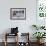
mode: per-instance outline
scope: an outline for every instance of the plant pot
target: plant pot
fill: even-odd
[[[36,41],[40,44],[43,43],[45,39],[39,39]]]
[[[44,43],[44,40],[46,39],[40,39],[40,43]]]

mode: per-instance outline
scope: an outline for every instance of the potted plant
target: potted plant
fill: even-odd
[[[46,36],[45,34],[46,34],[45,32],[36,32],[33,34],[37,39],[38,43],[42,43],[39,41],[43,38],[46,38],[43,36]]]

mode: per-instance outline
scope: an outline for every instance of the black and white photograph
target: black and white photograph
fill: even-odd
[[[26,8],[11,8],[10,11],[10,19],[13,20],[25,20],[26,18]]]

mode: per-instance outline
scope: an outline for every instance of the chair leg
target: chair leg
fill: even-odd
[[[7,42],[6,41],[4,42],[5,46],[7,46]]]
[[[5,46],[7,46],[7,32],[5,35],[5,40],[4,43],[5,41]]]

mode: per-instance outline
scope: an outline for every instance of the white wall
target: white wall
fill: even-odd
[[[19,27],[19,31],[22,32],[30,32],[31,36],[32,35],[32,31],[33,32],[30,26],[33,24],[36,24],[36,0],[0,0],[0,34],[4,33],[6,30],[12,27],[17,27],[15,26]],[[26,20],[10,20],[10,8],[26,8]]]

